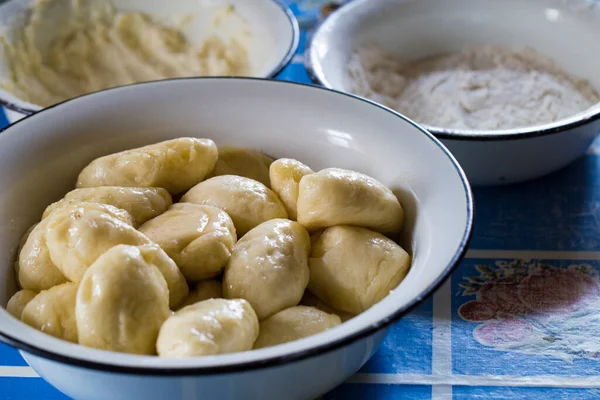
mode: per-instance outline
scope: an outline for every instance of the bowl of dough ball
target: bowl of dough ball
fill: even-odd
[[[269,78],[277,75],[291,60],[298,46],[299,34],[297,21],[289,9],[277,0],[216,0],[206,1],[184,0],[158,1],[138,0],[9,0],[0,5],[0,101],[11,123],[40,109],[80,95],[112,87],[140,82],[182,77],[213,76],[239,76]]]
[[[314,86],[250,78],[190,78],[136,84],[93,93],[44,109],[6,128],[0,138],[0,181],[4,187],[0,201],[0,282],[0,339],[19,349],[24,358],[42,377],[70,397],[91,399],[174,398],[249,399],[312,399],[334,388],[361,368],[385,338],[391,324],[421,302],[445,280],[464,255],[472,229],[473,207],[469,183],[457,162],[437,139],[397,113],[361,98]]]
[[[455,156],[474,185],[493,185],[519,182],[539,177],[562,168],[584,154],[600,130],[600,57],[600,7],[597,2],[585,0],[536,0],[524,2],[516,0],[459,1],[419,0],[355,0],[335,11],[317,29],[305,54],[305,63],[313,80],[329,88],[345,91],[370,99],[397,111],[418,123],[442,141]]]

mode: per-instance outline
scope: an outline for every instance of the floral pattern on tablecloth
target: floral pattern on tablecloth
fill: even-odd
[[[481,264],[474,266],[480,275],[465,277],[463,282],[458,285],[462,288],[461,296],[475,296],[475,299],[462,304],[458,310],[458,315],[464,320],[477,324],[473,330],[473,337],[479,344],[496,350],[538,355],[542,354],[549,355],[571,362],[576,358],[585,358],[593,360],[600,360],[600,341],[598,337],[600,330],[600,287],[597,270],[589,264],[572,264],[564,268],[552,266],[537,260],[518,260],[506,261],[500,260],[491,265]]]

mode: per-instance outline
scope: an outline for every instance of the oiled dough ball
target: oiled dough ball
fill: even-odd
[[[223,293],[225,298],[242,298],[249,301],[261,320],[283,309],[297,305],[301,299],[309,279],[309,272],[307,261],[310,250],[310,239],[306,230],[296,222],[285,219],[275,219],[263,223],[250,231],[241,239],[234,246],[232,255],[226,267],[223,279]]]
[[[167,319],[161,327],[156,345],[159,356],[177,358],[221,354],[251,350],[259,332],[259,324],[255,312],[247,301],[240,299],[229,300],[223,299],[210,299],[185,307]]]
[[[21,319],[22,312],[25,307],[38,293],[34,291],[26,289],[23,289],[14,294],[9,300],[7,304],[6,309],[9,313],[18,319]]]
[[[189,288],[183,275],[177,265],[156,243],[142,245],[137,247],[141,255],[147,264],[156,266],[164,277],[166,281],[169,292],[169,305],[171,309],[176,309],[180,307],[189,295]]]
[[[218,148],[218,159],[210,176],[235,175],[246,177],[263,183],[265,186],[270,187],[269,171],[269,167],[273,161],[273,159],[256,150],[245,148],[230,147],[226,146],[222,146]]]
[[[68,213],[73,213],[78,211],[103,213],[128,225],[133,227],[135,225],[135,221],[131,214],[125,210],[112,205],[95,202],[80,202],[67,205],[49,214],[49,216],[63,212]]]
[[[25,323],[43,332],[61,339],[77,343],[78,339],[75,315],[75,310],[77,287],[76,283],[65,283],[46,290],[42,291],[31,300],[24,308],[21,315],[21,320]]]
[[[18,254],[19,254],[27,241],[31,233],[39,223],[39,222],[30,226],[25,232],[21,238],[19,242],[17,253]]]
[[[297,160],[282,158],[273,162],[270,167],[270,174],[271,188],[279,196],[286,209],[291,220],[297,220],[297,204],[300,180],[306,175],[314,173],[310,168]]]
[[[155,243],[159,245],[177,264],[188,281],[193,282],[217,276],[221,273],[231,254],[232,249],[237,239],[234,225],[228,214],[219,208],[191,203],[179,203],[173,205],[164,213],[142,225],[139,230]]]
[[[168,191],[162,188],[126,187],[108,186],[100,187],[76,189],[66,194],[64,198],[48,206],[44,212],[42,218],[46,218],[49,214],[58,209],[74,204],[85,202],[90,202],[108,204],[127,211],[134,219],[134,226],[138,226],[150,219],[162,214],[172,203],[172,199]]]
[[[214,142],[208,139],[184,138],[170,140],[97,158],[84,168],[79,175],[77,183],[78,188],[105,186],[152,187],[163,187],[173,195],[185,191],[204,179],[212,170],[217,160],[218,151]]]
[[[32,290],[37,292],[48,289],[52,287],[68,281],[62,273],[54,264],[51,259],[46,245],[45,234],[45,223],[39,223],[34,225],[25,233],[21,242],[23,244],[20,251],[15,265],[19,286],[24,289]]]
[[[47,237],[49,217],[36,224],[28,234],[24,244],[19,253],[19,260],[18,277],[20,285],[23,288],[38,291],[49,289],[54,286],[67,282],[69,280],[52,260],[47,243]],[[66,212],[75,212],[75,210],[84,210],[81,212],[95,212],[104,214],[118,220],[123,224],[130,225],[133,223],[132,217],[124,210],[115,207],[110,205],[84,202],[79,204],[69,206],[60,210]]]
[[[254,345],[255,349],[273,346],[296,340],[316,334],[341,324],[340,318],[336,315],[324,312],[313,307],[301,306],[296,306],[281,311],[260,322],[260,334]]]
[[[14,266],[14,270],[16,274],[16,277],[19,288],[21,288],[21,284],[19,281],[19,256],[29,237],[31,233],[39,223],[35,223],[28,228],[22,236],[20,240],[19,241],[17,252],[16,251],[17,256],[15,261],[13,265]]]
[[[182,197],[181,202],[188,202],[198,204],[214,206],[223,210],[230,216],[235,226],[238,238],[256,226],[266,221],[277,218],[287,218],[287,212],[276,194],[260,182],[245,177],[230,175],[224,175],[211,178],[195,186]]]
[[[120,245],[112,248],[99,257],[85,272],[78,289],[75,311],[80,344],[87,346],[105,350],[138,354],[155,354],[155,344],[161,326],[171,313],[169,309],[169,291],[164,277],[156,266],[147,262],[139,247]]]
[[[347,320],[352,319],[355,315],[344,311],[338,310],[332,307],[317,297],[308,290],[306,290],[301,300],[300,305],[302,305],[316,308],[326,313],[336,315],[340,318],[342,322],[346,322]]]
[[[398,233],[401,229],[404,215],[402,207],[396,197],[391,190],[373,178],[357,172],[335,168],[323,169],[317,173],[304,176],[300,181],[297,207],[298,221],[308,229],[312,231],[335,225],[354,225],[363,227],[387,234]]]
[[[13,263],[13,268],[14,270],[18,288],[21,289],[23,288],[19,279],[20,268],[19,263],[19,257],[23,248],[25,245],[31,233],[39,223],[34,223],[36,224],[31,225],[22,236],[19,242],[16,254],[16,259]]]
[[[194,304],[205,300],[212,299],[223,298],[222,289],[222,282],[215,280],[207,280],[196,283],[191,289],[188,296],[185,301],[180,307],[182,308],[186,306]]]
[[[354,314],[363,312],[382,299],[404,279],[410,266],[410,257],[402,248],[393,241],[381,234],[364,228],[347,226],[336,226],[325,229],[321,234],[316,234],[312,243],[311,255],[309,260],[310,274],[309,290],[326,303],[339,310]]]
[[[130,225],[103,211],[86,207],[80,205],[69,209],[61,209],[42,221],[39,225],[46,224],[46,242],[51,260],[69,280],[76,282],[80,281],[86,269],[104,252],[114,246],[120,244],[138,245],[151,244],[150,240]]]

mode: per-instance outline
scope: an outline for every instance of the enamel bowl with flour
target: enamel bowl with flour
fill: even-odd
[[[600,61],[596,54],[600,54],[600,7],[594,1],[580,0],[487,1],[461,0],[450,2],[436,0],[356,0],[340,8],[324,21],[315,34],[305,55],[306,65],[313,80],[328,87],[353,93],[387,106],[419,123],[443,141],[458,159],[473,185],[490,185],[512,183],[536,178],[566,166],[584,153],[600,131]]]
[[[288,9],[275,0],[257,0],[250,3],[242,0],[221,0],[206,2],[187,0],[170,1],[110,0],[12,0],[0,5],[0,100],[11,122],[40,109],[77,96],[112,87],[141,82],[183,77],[220,76],[273,77],[290,61],[298,43],[298,27],[294,17]]]

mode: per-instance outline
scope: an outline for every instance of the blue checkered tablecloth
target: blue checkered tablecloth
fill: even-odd
[[[346,383],[323,397],[327,400],[382,399],[438,400],[521,399],[600,399],[600,159],[600,144],[595,144],[581,159],[562,171],[529,183],[498,188],[475,189],[477,217],[471,248],[462,264],[443,287],[417,309],[396,323],[380,349],[361,371]],[[0,344],[0,400],[17,399],[62,399],[66,397],[39,378],[14,349]],[[323,0],[288,1],[303,28],[299,49],[291,64],[279,75],[278,79],[310,83],[301,59],[308,31],[317,20]],[[8,124],[1,114],[0,125]]]

